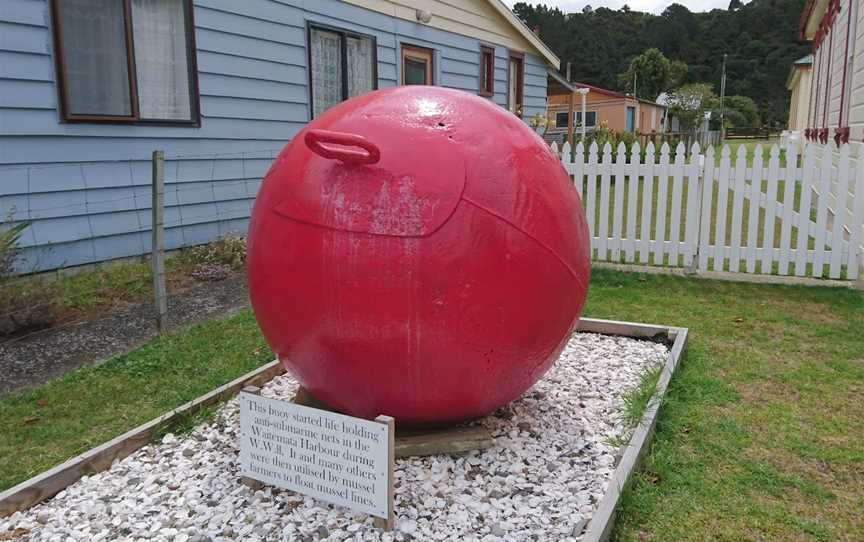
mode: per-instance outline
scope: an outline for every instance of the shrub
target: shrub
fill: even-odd
[[[0,224],[0,279],[8,277],[13,273],[14,265],[20,254],[20,248],[19,244],[20,238],[24,230],[28,227],[28,223],[19,223],[6,227]]]
[[[9,338],[49,327],[56,321],[57,317],[52,295],[53,289],[49,288],[40,279],[20,279],[14,276],[15,264],[20,254],[20,237],[27,227],[27,223],[11,224],[11,217],[6,220],[9,225],[0,224],[0,338]]]
[[[225,278],[233,271],[241,268],[245,265],[246,257],[246,241],[244,237],[233,235],[229,235],[207,244],[185,249],[180,256],[183,261],[192,267],[191,276],[199,280],[220,280]]]

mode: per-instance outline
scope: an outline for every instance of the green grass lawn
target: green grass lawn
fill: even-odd
[[[690,342],[678,374],[673,379],[650,451],[632,486],[625,493],[615,539],[624,541],[665,540],[859,540],[864,528],[864,425],[861,421],[864,398],[864,294],[845,289],[760,285],[594,270],[585,316],[690,327]],[[0,490],[12,485],[236,377],[268,360],[270,356],[248,311],[224,321],[207,323],[157,340],[142,349],[93,368],[82,369],[31,392],[0,398]],[[645,394],[635,394],[627,410],[639,410]]]
[[[164,335],[132,353],[116,357],[96,367],[83,368],[31,391],[5,396],[0,402],[0,491],[18,483],[199,396],[271,360],[272,356],[258,330],[257,325],[249,310],[225,320],[210,322],[192,327],[182,333]]]
[[[733,168],[739,147],[744,146],[747,153],[747,167],[752,166],[753,160],[756,154],[756,149],[760,144],[762,148],[763,167],[767,168],[770,155],[770,150],[773,145],[780,147],[779,159],[780,163],[780,167],[785,167],[785,156],[786,152],[781,143],[780,139],[773,139],[751,140],[728,140],[722,145],[714,146],[716,166],[720,166],[723,145],[730,147],[731,163]]]

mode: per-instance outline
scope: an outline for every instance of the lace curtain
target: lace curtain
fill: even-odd
[[[183,0],[131,0],[132,18],[140,119],[189,120],[192,116],[186,29],[186,17]]]
[[[127,57],[123,9],[123,3],[115,0],[66,0],[57,3],[62,21],[62,51],[65,67],[69,112],[80,115],[105,115],[130,116],[132,112],[127,66]]]
[[[312,27],[310,36],[313,107],[313,118],[347,98],[362,94],[374,89],[374,41],[368,38],[345,36],[341,33]],[[346,60],[344,74],[342,59],[344,38]],[[346,97],[343,90],[343,77],[345,79]]]
[[[372,40],[367,38],[358,38],[347,36],[348,82],[348,97],[352,97],[360,95],[373,89],[373,67]]]
[[[317,116],[342,100],[342,78],[341,37],[338,33],[312,28],[311,33],[311,60],[313,99],[313,116]]]

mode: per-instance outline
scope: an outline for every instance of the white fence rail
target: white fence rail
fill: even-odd
[[[552,146],[571,176],[585,208],[592,239],[594,261],[688,268],[694,272],[721,272],[857,280],[859,273],[864,215],[864,159],[852,161],[848,144],[841,148],[808,146],[800,157],[796,146],[771,146],[766,164],[759,145],[750,164],[745,146],[739,146],[734,160],[727,145],[723,148],[718,161],[712,146],[703,154],[695,143],[688,158],[683,144],[678,144],[673,157],[666,143],[657,152],[650,142],[644,151],[635,143],[629,154],[622,143],[615,154],[608,142],[600,152],[595,142],[586,152],[581,143],[571,150],[568,143],[559,150],[554,142]],[[851,213],[830,213],[828,198],[829,187],[836,187],[836,207],[853,209]]]

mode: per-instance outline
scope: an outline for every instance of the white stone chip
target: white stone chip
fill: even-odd
[[[18,528],[29,530],[26,541],[148,540],[155,542],[295,541],[407,541],[411,540],[520,541],[550,540],[575,541],[600,501],[615,467],[619,444],[629,431],[622,421],[623,396],[635,387],[646,370],[663,364],[669,348],[648,341],[576,332],[555,365],[525,396],[479,422],[492,432],[496,444],[492,449],[455,456],[435,456],[397,460],[395,475],[396,530],[388,534],[373,527],[372,518],[270,486],[255,492],[240,483],[238,449],[239,406],[236,398],[223,405],[211,421],[184,435],[166,434],[158,444],[147,445],[105,471],[79,480],[49,501],[0,520],[0,534]],[[264,396],[290,400],[296,391],[297,383],[288,375],[273,379],[261,389]]]

